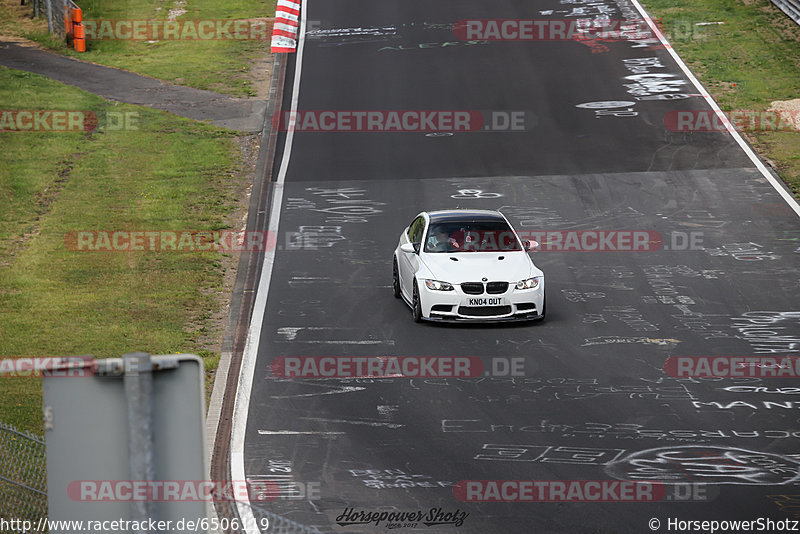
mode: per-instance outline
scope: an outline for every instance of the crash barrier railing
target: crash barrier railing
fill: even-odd
[[[771,0],[777,7],[783,11],[793,20],[798,24],[800,24],[800,1],[796,0]]]
[[[34,524],[42,518],[47,516],[47,496],[45,442],[43,438],[21,431],[10,425],[0,423],[0,517],[18,519],[22,521],[29,521]]]

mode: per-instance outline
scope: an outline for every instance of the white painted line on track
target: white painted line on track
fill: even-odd
[[[279,396],[270,396],[270,398],[275,399],[307,397],[347,393],[365,390],[367,388],[355,386],[343,386],[339,387],[336,387],[327,391],[321,392],[298,394],[287,395]]]
[[[244,350],[235,399],[230,448],[231,480],[245,480],[244,457],[245,436],[251,392],[260,337],[275,258],[274,248],[266,252],[255,300],[251,322]],[[277,233],[279,225],[285,180],[292,148],[294,128],[288,127],[279,173],[273,188],[273,192],[268,230]],[[298,108],[299,92],[308,8],[309,1],[306,1],[301,16],[291,103],[291,117],[295,117]],[[236,502],[243,529],[248,534],[261,534],[251,508],[249,498],[244,497]]]
[[[345,432],[327,431],[300,431],[278,430],[258,430],[258,435],[340,435],[345,434]]]
[[[394,339],[389,339],[382,340],[378,339],[360,339],[356,341],[352,341],[324,339],[311,339],[304,341],[292,341],[292,343],[306,343],[310,345],[394,345]]]
[[[362,425],[378,427],[399,428],[404,427],[404,424],[379,421],[361,420],[332,419],[312,417],[300,417],[300,419],[313,421],[334,423],[358,425]]]

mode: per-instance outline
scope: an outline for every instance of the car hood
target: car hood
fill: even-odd
[[[505,281],[513,283],[522,279],[533,276],[542,276],[542,272],[534,266],[530,258],[526,252],[471,252],[469,253],[427,253],[420,256],[422,261],[435,279],[455,284],[473,281],[481,281],[484,277],[490,281]]]

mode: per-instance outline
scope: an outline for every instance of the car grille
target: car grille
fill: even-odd
[[[459,306],[458,311],[459,315],[480,317],[485,316],[493,316],[506,315],[511,313],[511,306],[491,306],[479,307]]]
[[[504,293],[508,290],[509,284],[508,282],[498,282],[489,282],[485,285],[481,282],[467,282],[460,284],[462,289],[465,294],[476,295],[484,294],[484,290],[490,294],[500,294]]]
[[[509,286],[508,282],[488,282],[486,285],[486,289],[487,293],[492,294],[501,294],[506,292]]]
[[[460,285],[465,294],[478,295],[483,294],[484,288],[483,283],[479,282],[467,282]]]

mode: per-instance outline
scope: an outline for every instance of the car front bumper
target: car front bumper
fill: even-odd
[[[483,322],[529,321],[542,318],[545,291],[543,277],[535,289],[517,290],[512,283],[504,293],[473,295],[464,293],[459,285],[454,285],[454,291],[429,290],[424,283],[420,284],[420,299],[423,319],[432,321],[455,322]]]

